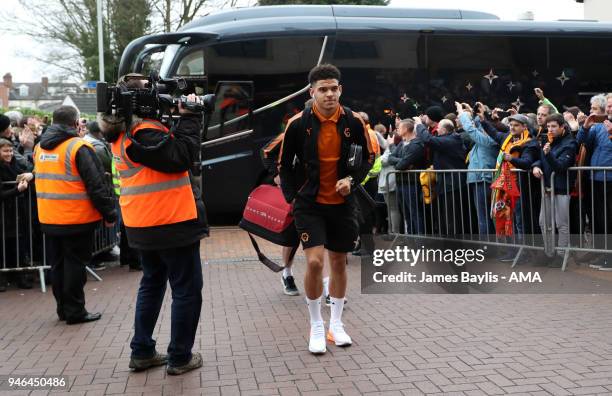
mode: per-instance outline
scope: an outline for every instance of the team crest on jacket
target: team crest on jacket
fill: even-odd
[[[344,135],[348,138],[349,138],[351,134],[350,132],[350,128],[345,128],[344,133]]]
[[[309,238],[309,234],[305,232],[303,234],[302,232],[300,239],[301,237],[302,242],[306,243],[307,241],[308,243]]]

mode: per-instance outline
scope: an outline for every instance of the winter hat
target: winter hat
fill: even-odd
[[[0,114],[0,133],[4,132],[10,125],[11,123],[10,118],[3,114]]]
[[[517,114],[509,117],[508,116],[508,121],[515,121],[520,123],[526,126],[529,126],[530,124],[529,118],[526,116],[522,114]]]
[[[439,106],[431,106],[425,110],[425,114],[429,117],[428,118],[435,122],[438,122],[444,119],[444,110]]]

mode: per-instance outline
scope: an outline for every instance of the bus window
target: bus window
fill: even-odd
[[[215,44],[204,48],[204,54],[209,85],[209,92],[213,92],[218,81],[252,81],[255,88],[252,100],[253,110],[275,103],[271,108],[259,113],[252,119],[256,124],[255,129],[269,135],[275,135],[283,131],[283,119],[286,115],[287,102],[278,101],[302,89],[307,85],[307,76],[310,69],[316,65],[321,52],[324,40],[322,36],[294,36],[292,37],[276,37],[263,39],[245,40],[240,42]],[[213,114],[210,137],[222,132],[215,128],[221,118],[228,119],[229,114],[222,117],[218,114]],[[306,99],[305,95],[295,99],[301,109]],[[223,135],[232,132],[224,127]],[[233,127],[235,132],[239,132]]]
[[[609,66],[612,62],[612,48],[609,38],[601,37],[550,37],[550,75],[551,87],[544,92],[558,99],[557,103],[569,106],[577,105],[588,109],[588,101],[590,97],[597,93],[612,91],[612,75],[609,71]],[[563,84],[556,78],[561,77],[563,72],[568,79]]]
[[[429,87],[428,92],[432,102],[439,102],[441,97],[447,99],[443,106],[448,112],[453,111],[454,100],[472,102],[481,101],[490,106],[507,108],[519,98],[523,106],[520,111],[535,111],[537,101],[532,89],[538,85],[538,76],[546,72],[546,41],[545,37],[503,36],[487,36],[437,35],[428,37],[428,56]],[[485,78],[491,73],[491,80]]]
[[[208,131],[206,138],[208,140],[230,135],[246,130],[250,129],[250,118],[253,90],[253,86],[252,82],[247,82],[223,81],[218,83],[215,92],[216,101],[215,106],[215,111],[212,115],[211,120],[211,126]]]
[[[251,40],[225,43],[214,46],[214,50],[219,57],[228,58],[240,58],[261,59],[265,59],[267,55],[267,40],[262,39],[258,40]]]
[[[363,111],[368,114],[371,124],[381,123],[387,126],[394,123],[395,114],[399,113],[403,117],[415,115],[416,110],[414,106],[417,100],[424,92],[426,77],[421,72],[424,61],[422,36],[416,33],[393,33],[385,34],[377,33],[369,34],[353,33],[338,34],[334,49],[332,63],[338,66],[342,74],[343,95],[340,101],[355,111]],[[408,100],[401,100],[404,95]]]
[[[201,50],[197,50],[190,53],[183,58],[180,63],[177,69],[176,75],[181,76],[190,76],[197,75],[201,76],[205,74],[204,65],[204,52]]]
[[[146,76],[147,76],[153,71],[159,72],[161,67],[162,62],[164,57],[165,46],[157,46],[154,48],[152,48],[144,53],[140,58],[137,66],[138,72]]]
[[[216,44],[205,48],[205,55],[209,82],[213,88],[217,81],[253,81],[256,88],[254,99],[254,108],[260,108],[303,88],[307,83],[307,75],[310,69],[316,65],[323,43],[323,37],[306,37],[296,36],[288,38],[283,37],[249,40],[245,40],[240,42]]]

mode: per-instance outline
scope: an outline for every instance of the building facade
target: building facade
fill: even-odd
[[[584,3],[584,18],[588,20],[612,21],[612,0],[575,0],[579,3]]]
[[[61,82],[51,83],[47,77],[42,77],[40,82],[14,82],[11,73],[6,73],[3,77],[0,87],[0,107],[9,108],[30,108],[48,111],[52,111],[56,108],[61,105],[66,95],[80,93],[81,89],[78,84]]]

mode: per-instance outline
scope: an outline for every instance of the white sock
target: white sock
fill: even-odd
[[[323,321],[321,314],[321,296],[316,299],[312,300],[311,300],[306,297],[306,300],[308,307],[310,315],[310,319],[311,323]]]
[[[331,316],[330,323],[335,322],[341,322],[341,320],[344,304],[344,298],[340,298],[330,297],[331,303]]]
[[[285,279],[289,277],[289,276],[293,276],[292,269],[291,267],[285,267],[283,271],[283,276]]]
[[[324,296],[328,296],[329,294],[329,277],[324,277],[323,280],[323,294]]]

